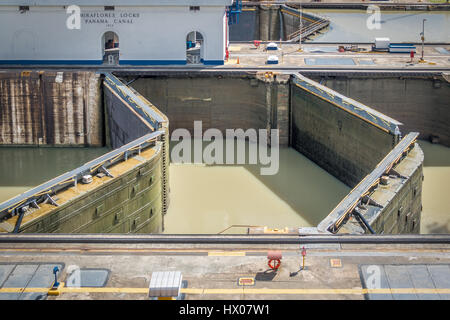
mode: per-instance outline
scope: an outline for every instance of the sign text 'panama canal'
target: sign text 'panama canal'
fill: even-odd
[[[140,13],[120,12],[113,12],[109,13],[101,12],[82,12],[81,15],[82,21],[86,24],[105,24],[109,25],[120,24],[133,24],[136,19],[140,18]]]
[[[66,21],[66,25],[69,30],[81,30],[81,22],[87,25],[92,24],[103,24],[107,27],[112,27],[115,25],[133,24],[135,21],[141,17],[140,13],[132,12],[81,12],[81,7],[74,5],[67,7],[66,12],[68,16]]]

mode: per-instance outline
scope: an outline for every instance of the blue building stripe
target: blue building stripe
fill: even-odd
[[[143,65],[141,66],[150,65],[186,65],[186,60],[120,60],[120,65]]]
[[[222,60],[205,60],[203,61],[204,65],[224,65],[224,61]]]

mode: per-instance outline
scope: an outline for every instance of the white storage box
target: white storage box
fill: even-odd
[[[266,48],[268,50],[277,50],[278,48],[277,44],[273,42],[272,42],[268,44]]]
[[[390,42],[390,38],[375,38],[375,48],[378,49],[389,49]]]
[[[278,64],[279,59],[278,58],[278,57],[274,55],[270,55],[272,56],[269,56],[267,60],[267,64]]]
[[[167,271],[165,272],[153,272],[150,282],[149,289],[149,297],[175,297],[179,296],[179,294],[182,282],[182,276],[180,271]]]

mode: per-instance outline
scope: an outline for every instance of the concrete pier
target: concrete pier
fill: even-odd
[[[54,236],[54,243],[42,238],[42,243],[25,242],[8,243],[6,238],[0,236],[0,268],[2,276],[0,280],[0,299],[27,299],[32,294],[35,299],[62,300],[77,299],[90,300],[105,299],[122,300],[127,299],[148,300],[149,281],[153,272],[165,270],[181,270],[183,281],[180,300],[212,300],[315,299],[376,300],[423,299],[444,300],[450,297],[449,275],[450,253],[448,237],[435,238],[435,243],[426,243],[431,237],[415,236],[398,236],[389,242],[388,237],[378,236],[369,242],[370,236],[360,237],[359,242],[349,243],[341,236],[341,240],[334,239],[327,243],[314,242],[313,237],[283,237],[292,240],[291,244],[275,243],[257,244],[183,243],[145,243],[145,236],[133,236],[137,243],[130,243],[131,236],[122,236],[124,243],[115,243],[106,237],[101,244],[79,236],[71,242],[62,243],[62,237]],[[61,284],[59,296],[48,297],[47,293],[52,283],[43,281],[45,274],[44,269],[56,265],[62,266],[58,276]],[[267,250],[276,250],[282,254],[281,267],[276,271],[270,270],[267,264]],[[98,285],[83,273],[87,270],[107,272]],[[382,275],[379,288],[371,286],[369,275],[375,267]],[[67,279],[77,271],[87,284],[74,288]],[[18,276],[35,282],[39,279],[43,282],[38,286],[23,286],[13,281]],[[249,286],[239,285],[239,278],[251,278],[255,284]],[[301,247],[306,248],[305,270],[300,270],[302,263]],[[414,277],[403,277],[411,272]],[[427,283],[417,281],[426,279]]]

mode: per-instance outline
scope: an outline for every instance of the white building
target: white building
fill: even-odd
[[[84,64],[99,65],[103,64],[138,65],[184,65],[188,63],[202,63],[206,65],[218,65],[224,63],[228,41],[228,27],[226,9],[234,0],[0,0],[0,64]]]

